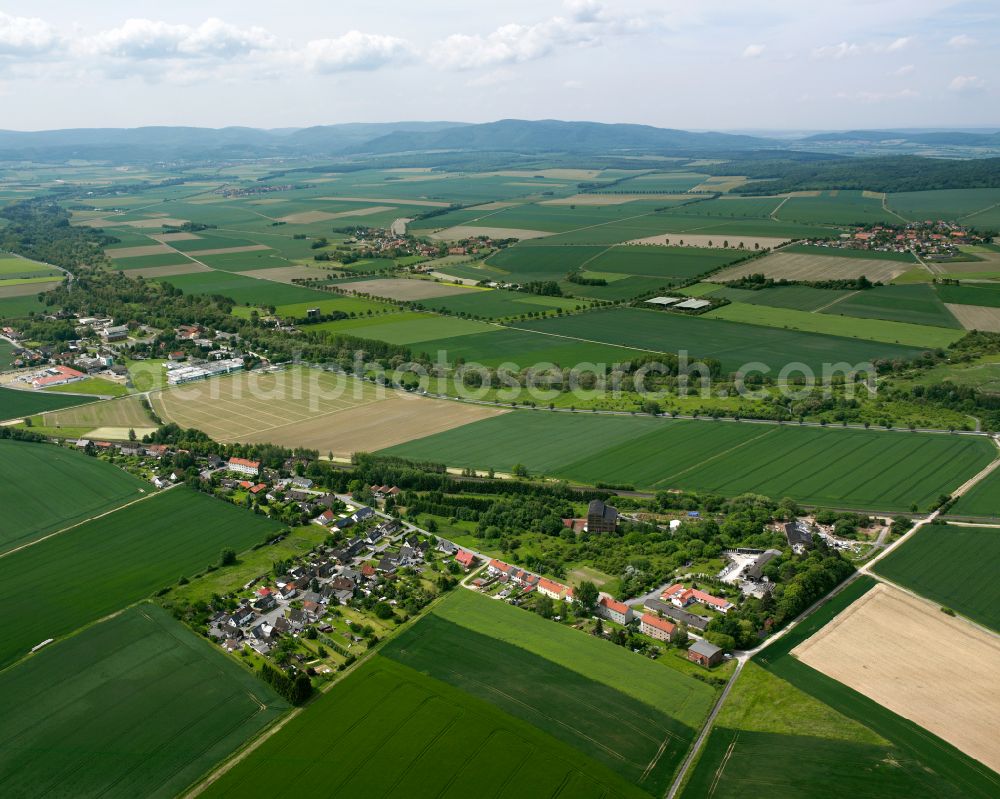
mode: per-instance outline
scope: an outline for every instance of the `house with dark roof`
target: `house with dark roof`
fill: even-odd
[[[619,513],[617,509],[604,503],[601,499],[595,499],[589,503],[587,515],[587,531],[591,533],[608,533],[617,531]]]
[[[706,629],[710,619],[677,608],[672,604],[656,599],[647,599],[644,603],[644,608],[652,613],[666,617],[680,624],[684,624],[690,628],[701,631]]]
[[[768,549],[756,557],[754,561],[745,568],[744,573],[745,578],[752,581],[759,582],[763,577],[763,569],[768,563],[776,558],[781,556],[781,551],[776,549]]]
[[[797,519],[784,525],[784,532],[789,545],[795,548],[805,548],[812,545],[812,533],[808,524],[802,520]]]
[[[688,660],[709,669],[723,660],[723,650],[717,646],[705,640],[699,640],[690,646],[687,653]]]

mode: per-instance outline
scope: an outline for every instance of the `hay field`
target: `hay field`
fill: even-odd
[[[687,195],[672,193],[656,194],[578,194],[567,197],[542,201],[538,205],[553,206],[579,205],[590,206],[619,205],[637,201],[664,200],[685,200],[690,199]]]
[[[141,276],[149,278],[164,277],[190,274],[200,272],[212,271],[209,267],[194,261],[189,261],[185,262],[160,266],[145,267],[129,270],[128,273],[131,276]]]
[[[283,283],[292,284],[294,280],[305,279],[317,279],[327,277],[329,273],[306,265],[289,266],[257,269],[247,272],[235,272],[243,276]]]
[[[681,232],[661,234],[628,241],[627,244],[640,245],[681,246],[724,248],[724,244],[728,241],[729,249],[743,249],[747,250],[770,249],[786,244],[789,240],[784,238],[767,237],[720,233],[709,235],[686,233]]]
[[[44,427],[53,428],[63,427],[70,428],[126,428],[126,438],[128,428],[135,428],[138,435],[138,429],[155,427],[138,394],[125,397],[42,413],[42,423]]]
[[[711,275],[706,280],[713,282],[726,282],[754,273],[761,273],[770,278],[803,281],[814,281],[838,279],[851,279],[863,276],[874,282],[888,282],[907,270],[908,266],[904,263],[885,259],[881,260],[832,256],[777,252],[761,259],[739,264]]]
[[[115,249],[106,249],[105,252],[109,257],[117,259],[153,255],[166,254],[170,254],[175,251],[165,244],[158,244],[119,248]]]
[[[1000,708],[1000,692],[996,692],[996,675],[1000,669],[1000,640],[964,622],[941,613],[936,606],[881,583],[863,596],[818,633],[791,650],[799,660],[934,733],[991,768],[1000,772],[1000,736],[983,732],[996,729]]]
[[[348,290],[401,301],[418,300],[470,293],[470,289],[459,286],[425,280],[398,278],[385,278],[345,284],[341,287]]]
[[[994,307],[976,306],[951,303],[945,303],[946,306],[966,330],[976,330],[990,332],[1000,332],[1000,308]]]
[[[514,238],[522,240],[540,238],[551,235],[550,231],[468,225],[459,225],[431,233],[430,238],[438,240],[459,240],[479,236],[486,236],[498,239]]]
[[[290,447],[306,447],[346,457],[357,451],[374,451],[501,414],[506,411],[422,397],[386,389],[342,375],[301,368],[274,373],[243,373],[167,389],[151,396],[152,407],[161,418],[189,428],[198,428],[220,442],[271,442]]]
[[[312,211],[298,212],[282,217],[277,220],[291,224],[308,224],[332,220],[345,217],[365,216],[393,210],[394,206],[379,205],[338,212]]]
[[[22,283],[16,283],[0,285],[0,298],[18,297],[22,297],[34,295],[40,292],[50,291],[60,285],[62,279],[53,277],[42,282]]]
[[[170,242],[196,240],[201,237],[189,232],[171,232],[173,233],[155,234],[149,237],[162,243],[166,243]]]

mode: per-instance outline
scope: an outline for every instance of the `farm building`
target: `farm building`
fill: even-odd
[[[587,531],[591,533],[607,533],[616,531],[618,523],[618,512],[616,508],[605,504],[602,500],[596,499],[589,502],[587,517]]]
[[[605,594],[601,596],[598,607],[598,613],[602,616],[618,624],[625,625],[629,623],[632,619],[632,610],[627,604],[617,601]]]
[[[236,457],[231,457],[228,462],[227,467],[229,471],[243,474],[256,476],[259,472],[260,466],[259,462]]]
[[[677,626],[671,622],[656,615],[651,613],[646,613],[641,617],[640,632],[652,638],[668,642],[672,640],[676,632]]]
[[[688,660],[704,667],[708,668],[721,662],[723,658],[723,650],[705,640],[698,640],[688,650],[687,656]]]

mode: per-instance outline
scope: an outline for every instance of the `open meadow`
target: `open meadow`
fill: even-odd
[[[981,732],[992,728],[1000,711],[1000,697],[995,690],[995,677],[1000,665],[1000,644],[995,637],[936,610],[934,605],[881,583],[865,594],[816,634],[790,651],[798,660],[872,699],[889,710],[911,720],[995,770],[1000,772],[1000,738]]]
[[[0,672],[0,698],[5,706],[0,722],[0,793],[14,798],[50,795],[173,798],[201,775],[279,717],[288,706],[267,685],[157,607],[143,603],[51,646],[14,668]]]
[[[875,572],[943,606],[948,607],[977,622],[1000,632],[1000,586],[988,564],[996,563],[1000,553],[1000,539],[996,529],[937,524],[924,526],[904,544],[878,563]]]
[[[181,486],[160,493],[21,550],[0,557],[0,597],[10,613],[0,648],[0,668],[7,665],[47,638],[59,638],[147,596],[217,562],[223,547],[243,551],[278,530],[277,523]],[[45,586],[37,591],[24,591],[23,585]]]
[[[589,484],[605,481],[654,490],[684,489],[733,496],[749,492],[778,497],[789,496],[808,504],[848,508],[907,510],[912,504],[923,509],[986,466],[996,455],[995,448],[986,438],[890,431],[809,428],[787,425],[597,416],[587,414],[523,410],[387,449],[386,454],[466,468],[494,468],[508,473],[519,463],[533,474],[563,478]]]
[[[3,510],[3,522],[0,526],[0,554],[49,534],[148,495],[151,488],[132,475],[110,464],[74,451],[46,444],[0,440],[0,506]]]

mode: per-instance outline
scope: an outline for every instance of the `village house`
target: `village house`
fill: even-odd
[[[603,594],[600,598],[597,609],[599,614],[613,622],[622,625],[628,624],[633,619],[633,613],[631,608],[626,604],[615,600],[607,594]]]
[[[556,600],[564,600],[568,602],[573,602],[573,590],[572,588],[546,578],[540,578],[537,585],[537,590],[542,594]]]
[[[475,557],[472,552],[465,550],[459,550],[455,556],[455,562],[466,571],[469,571],[473,566],[475,562]]]
[[[706,629],[710,619],[687,612],[677,608],[673,605],[656,599],[647,599],[644,603],[644,609],[649,612],[669,618],[679,624],[683,624],[690,628],[702,631]]]
[[[687,653],[687,659],[692,662],[709,669],[723,660],[723,650],[707,641],[703,640],[699,640],[692,644]]]
[[[682,584],[675,584],[666,589],[661,596],[662,600],[672,603],[675,607],[684,608],[692,604],[700,603],[718,612],[725,614],[735,606],[727,600],[716,597],[694,588],[686,589]]]
[[[255,476],[259,475],[260,466],[260,462],[236,457],[231,457],[227,464],[227,469],[232,472],[248,475]]]
[[[642,615],[640,622],[640,632],[654,639],[668,642],[672,641],[677,629],[677,625],[652,613],[646,613]]]

